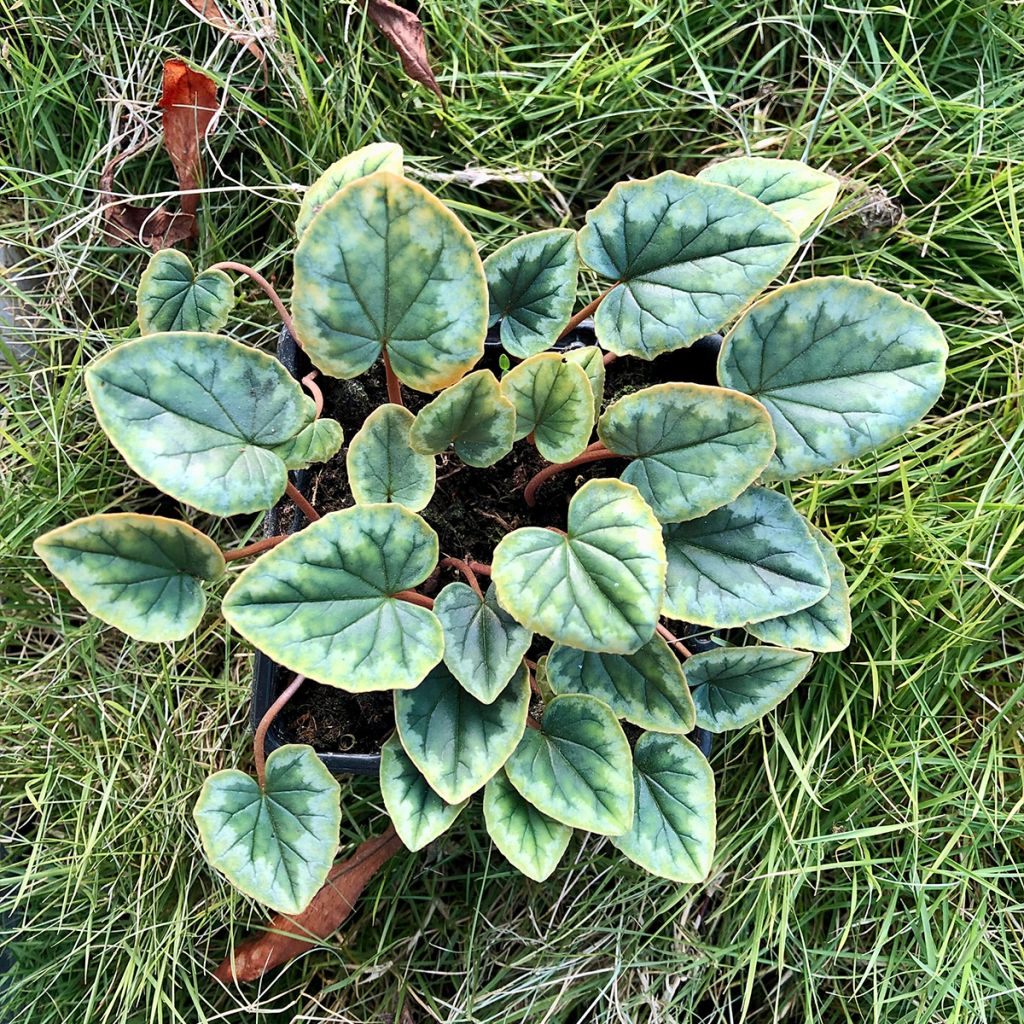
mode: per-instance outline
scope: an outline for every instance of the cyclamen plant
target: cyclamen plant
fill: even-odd
[[[90,612],[140,641],[176,641],[194,631],[205,613],[204,589],[235,559],[255,558],[232,582],[220,606],[229,626],[296,676],[256,731],[256,780],[232,768],[208,778],[194,813],[208,860],[242,890],[285,914],[301,912],[324,883],[339,844],[339,787],[310,745],[286,744],[264,759],[265,727],[305,677],[354,693],[393,690],[396,731],[381,750],[382,796],[401,840],[415,850],[442,834],[481,788],[486,829],[511,864],[538,881],[551,874],[577,828],[604,835],[629,859],[664,878],[697,883],[711,870],[715,837],[714,778],[690,732],[741,729],[780,703],[809,671],[814,652],[839,651],[850,639],[849,591],[835,547],[773,485],[831,467],[885,444],[925,414],[943,387],[946,346],[941,330],[920,308],[867,282],[823,276],[779,287],[761,298],[836,199],[835,179],[794,161],[757,158],[726,159],[692,177],[673,172],[616,185],[578,231],[562,228],[527,234],[480,261],[474,241],[449,208],[404,175],[401,148],[381,143],[344,157],[307,191],[298,219],[291,315],[260,275],[231,262],[195,274],[188,258],[171,249],[155,253],[138,290],[140,337],[92,362],[84,377],[99,423],[133,470],[185,505],[222,517],[265,511],[290,494],[311,524],[229,552],[184,521],[119,512],[83,518],[38,538],[38,555]],[[524,489],[530,505],[555,473],[591,462],[606,462],[610,476],[583,482],[569,502],[567,521],[511,530],[496,546],[489,566],[439,549],[437,535],[422,515],[435,489],[435,456],[446,452],[469,467],[492,467],[521,442],[550,462]],[[313,373],[300,384],[271,356],[222,335],[235,299],[227,270],[245,270],[265,288],[318,372],[349,380],[383,359],[390,401],[368,416],[344,454],[354,505],[320,516],[288,480],[288,472],[339,456],[343,429],[325,416]],[[715,386],[664,382],[604,403],[605,365],[618,356],[650,361],[727,325]],[[742,628],[754,641],[690,655],[661,618],[717,629]],[[498,324],[510,368],[501,378],[478,368],[488,327]],[[590,314],[599,345],[560,353],[551,347]],[[440,566],[462,574],[432,598],[416,590]],[[581,267],[601,292],[573,315]],[[434,396],[415,416],[403,406],[403,386]],[[527,657],[539,637],[552,643],[544,657]]]

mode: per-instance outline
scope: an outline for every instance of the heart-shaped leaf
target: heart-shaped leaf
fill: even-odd
[[[834,203],[838,193],[838,181],[826,173],[809,167],[800,161],[758,157],[740,157],[719,162],[702,169],[696,176],[701,180],[730,186],[760,201],[785,221],[798,235],[803,233]]]
[[[397,734],[393,734],[381,749],[380,780],[382,798],[395,829],[405,845],[412,850],[418,850],[434,840],[450,827],[465,807],[466,801],[450,805],[432,790],[423,775],[406,753]]]
[[[569,506],[567,536],[534,526],[516,530],[501,539],[493,555],[492,576],[500,604],[523,625],[562,644],[589,650],[629,654],[644,645],[654,633],[664,592],[665,552],[658,522],[635,488],[616,480],[590,480],[573,497]]]
[[[309,187],[303,199],[295,226],[296,235],[301,238],[309,224],[325,203],[350,182],[379,171],[386,171],[401,177],[404,171],[402,146],[392,143],[375,143],[357,150],[343,157],[334,163]]]
[[[586,346],[565,352],[565,357],[568,361],[579,364],[587,375],[595,401],[595,410],[599,411],[603,403],[606,372],[604,361],[604,354],[598,346]]]
[[[421,408],[410,433],[410,442],[414,449],[425,454],[438,454],[452,444],[462,462],[475,467],[491,466],[512,449],[516,419],[515,407],[502,393],[498,381],[490,371],[482,370],[471,373]]]
[[[428,504],[434,492],[436,468],[433,456],[420,454],[410,446],[410,433],[414,420],[413,414],[402,406],[387,404],[376,409],[368,416],[350,444],[346,462],[350,489],[357,503],[362,504],[398,502],[416,513]]]
[[[559,694],[583,693],[598,698],[608,704],[617,715],[641,727],[671,733],[689,733],[695,724],[694,708],[679,661],[662,638],[656,635],[634,654],[625,655],[587,652],[556,644],[552,648],[546,663],[546,673],[552,689]]]
[[[565,851],[572,836],[572,829],[541,812],[524,799],[511,783],[502,769],[486,785],[484,793],[484,814],[487,830],[499,850],[519,871],[536,881],[543,881],[551,875]]]
[[[519,439],[532,433],[538,451],[548,462],[561,463],[570,461],[581,453],[589,441],[594,425],[595,413],[594,396],[586,373],[578,363],[568,361],[559,353],[541,353],[523,361],[504,375],[501,381],[501,391],[514,404],[516,415],[515,438]]]
[[[462,583],[451,583],[440,592],[435,600],[433,611],[441,623],[445,639],[444,662],[455,677],[470,694],[486,704],[494,701],[520,666],[532,640],[532,633],[520,625],[498,603],[495,587],[491,586],[482,600],[471,587]]]
[[[199,581],[217,579],[224,570],[224,560],[218,545],[188,524],[166,518],[129,513],[112,513],[87,517],[54,529],[36,539],[33,548],[48,568],[92,614],[136,639],[146,641],[173,641],[186,637],[199,625],[207,602]]]
[[[822,599],[830,587],[829,573],[808,524],[785,495],[762,488],[751,488],[735,501],[697,520],[665,526],[664,536],[668,560],[664,613],[680,620],[720,628],[741,626],[806,608]]]
[[[423,187],[384,171],[350,182],[326,203],[304,232],[296,250],[293,295],[295,328],[303,347],[316,367],[331,376],[348,379],[368,370],[385,348],[397,378],[420,392],[435,392],[458,381],[482,356],[487,322],[486,282],[474,242],[457,218]]]
[[[504,767],[510,782],[526,800],[546,815],[569,826],[607,835],[620,835],[630,827],[633,814],[633,787],[629,744],[613,711],[602,701],[587,695],[557,696],[547,705],[540,729],[528,728]]]
[[[940,328],[923,310],[868,282],[838,278],[816,278],[783,287],[750,308],[725,339],[718,362],[720,383],[754,396],[766,406],[774,423],[777,441],[776,453],[765,474],[769,479],[789,479],[839,464],[880,446],[920,419],[936,401],[943,387],[947,346]]]
[[[817,603],[785,616],[747,625],[747,631],[762,641],[780,646],[821,652],[840,651],[849,646],[852,630],[849,590],[843,565],[835,548],[820,530],[809,524],[813,536],[826,564],[831,583],[828,593]]]
[[[339,451],[344,441],[343,429],[334,419],[320,418],[311,423],[291,439],[271,449],[285,464],[289,470],[304,469],[315,463],[324,463]]]
[[[435,667],[415,689],[395,694],[395,717],[402,743],[408,755],[425,777],[433,790],[450,804],[460,803],[485,784],[505,762],[525,730],[530,691],[528,673],[525,665],[521,666],[497,698],[489,704],[479,701],[461,686],[444,664]]]
[[[522,236],[503,246],[485,260],[483,264],[489,290],[489,326],[499,323],[501,343],[511,355],[523,358],[545,351],[553,345],[572,314],[578,275],[578,259],[576,249],[576,232],[569,229],[552,229]]]
[[[797,236],[781,218],[753,198],[726,187],[668,171],[649,179],[617,184],[600,204],[587,214],[586,225],[579,233],[579,252],[584,263],[616,284],[595,311],[595,330],[601,346],[619,355],[635,355],[645,359],[691,344],[735,316],[778,275],[797,249]]]
[[[360,505],[327,515],[276,546],[242,572],[224,598],[221,608],[228,622],[260,650],[292,671],[351,692],[409,688],[417,685],[442,656],[443,638],[440,624],[430,610],[392,596],[421,583],[435,567],[438,553],[437,534],[418,516],[397,504]]]
[[[714,779],[710,766],[697,748],[681,736],[645,733],[637,742],[633,755],[635,810],[631,830],[610,840],[625,856],[653,874],[679,882],[693,883],[703,881],[710,871],[715,847],[716,820]]]
[[[762,473],[774,450],[774,435],[769,414],[759,403],[735,391],[689,383],[665,383],[628,395],[612,404],[598,422],[598,436],[609,450],[633,459],[620,478],[636,486],[661,522],[676,522],[699,517],[736,498]]]
[[[169,495],[209,513],[225,516],[268,509],[283,495],[287,479],[286,463],[273,449],[292,440],[314,421],[315,405],[277,359],[222,336],[192,332],[153,334],[121,345],[93,362],[84,377],[99,423],[130,467]]]
[[[281,913],[300,914],[324,884],[338,848],[340,820],[340,787],[310,746],[291,744],[276,748],[266,760],[265,788],[262,792],[255,779],[233,768],[216,772],[206,780],[193,812],[204,849],[210,863],[241,891]]]
[[[761,717],[787,697],[807,674],[813,662],[813,654],[783,648],[757,647],[727,647],[695,654],[685,662],[684,671],[696,707],[697,723],[700,728],[715,733],[747,726]]]
[[[197,275],[190,260],[185,254],[173,249],[162,249],[154,253],[142,275],[137,293],[137,307],[140,332],[145,335],[165,331],[188,331],[215,332],[224,327],[235,304],[234,286],[229,276],[221,270],[208,270]]]

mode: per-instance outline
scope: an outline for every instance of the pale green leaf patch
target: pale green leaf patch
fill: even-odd
[[[223,516],[269,509],[284,494],[288,467],[278,452],[314,421],[315,405],[279,361],[269,355],[219,335],[189,332],[152,334],[121,345],[94,361],[86,370],[85,381],[99,424],[131,468],[169,495],[206,512]]]
[[[235,769],[217,771],[205,781],[193,813],[209,863],[225,875],[236,888],[278,912],[293,915],[302,912],[325,883],[338,847],[340,820],[340,787],[310,746],[291,744],[276,748],[266,760],[266,787],[262,792],[255,779]]]
[[[613,711],[607,704],[591,696],[578,694],[556,697],[546,706],[540,729],[528,728],[504,767],[510,782],[525,799],[544,814],[566,825],[605,835],[622,835],[632,823],[634,794],[629,744]]]
[[[344,441],[343,431],[339,423],[329,418],[320,418],[311,423],[293,438],[271,449],[285,464],[288,470],[295,470],[307,468],[312,464],[326,462],[339,451]]]
[[[600,204],[587,214],[585,227],[578,233],[581,261],[615,283],[594,314],[595,328],[600,346],[617,354],[652,359],[664,352],[690,345],[736,315],[778,275],[796,251],[798,238],[784,220],[756,200],[728,187],[667,171],[648,179],[617,184]]]
[[[664,526],[668,566],[664,613],[680,620],[720,628],[743,626],[803,609],[823,599],[830,587],[829,571],[806,522],[785,495],[763,488],[752,488],[731,503],[697,520]]]
[[[696,707],[698,727],[714,733],[744,727],[754,722],[783,701],[807,674],[813,662],[813,654],[784,648],[755,646],[751,647],[726,647],[693,655],[685,662],[684,671]]]
[[[837,278],[813,278],[780,288],[750,308],[724,340],[717,370],[721,384],[756,397],[771,414],[777,439],[776,453],[764,476],[769,479],[791,479],[853,459],[886,443],[923,417],[939,397],[944,382],[947,344],[940,328],[922,309],[868,282]]]
[[[223,573],[225,562],[216,543],[188,524],[162,517],[127,513],[92,515],[57,528],[35,539],[34,550],[52,572],[91,614],[140,641],[178,641],[193,632],[200,622],[207,602],[199,580],[214,580]]]
[[[738,497],[766,468],[776,445],[769,412],[758,402],[733,390],[688,383],[666,383],[629,394],[612,404],[598,422],[598,436],[609,450],[632,459],[620,479],[636,486],[661,522],[675,522],[700,517]]]
[[[227,622],[256,647],[292,671],[351,692],[411,688],[442,658],[443,638],[440,623],[430,610],[394,597],[395,593],[415,587],[431,573],[438,559],[437,535],[421,518],[398,504],[361,505],[328,514],[278,545],[243,571],[225,596],[221,607]]]
[[[197,275],[191,262],[185,254],[173,249],[162,249],[154,253],[141,277],[137,293],[137,307],[140,332],[144,335],[167,331],[187,331],[216,332],[225,326],[235,303],[234,285],[230,277],[222,270],[207,270]]]
[[[567,535],[536,527],[517,529],[500,540],[493,555],[492,578],[501,605],[524,626],[563,644],[587,650],[629,654],[644,645],[655,631],[664,591],[666,563],[660,525],[636,488],[616,480],[588,480],[569,502]]]
[[[639,738],[633,754],[635,810],[632,826],[625,834],[612,838],[611,842],[628,858],[655,875],[679,882],[696,883],[704,880],[710,872],[715,848],[716,819],[714,778],[710,766],[697,748],[683,737],[649,732]]]
[[[486,785],[484,792],[484,817],[487,830],[498,849],[519,871],[536,881],[543,881],[551,875],[564,853],[572,836],[572,829],[541,812],[521,796],[502,769]]]
[[[530,690],[527,668],[522,664],[495,700],[489,704],[478,700],[461,685],[444,664],[440,664],[414,689],[395,694],[395,719],[404,749],[435,792],[451,805],[461,803],[487,782],[501,767],[515,748],[526,727]]]
[[[572,314],[576,293],[578,266],[575,231],[568,229],[552,229],[522,236],[501,247],[483,262],[489,290],[489,327],[500,322],[500,339],[505,349],[514,356],[525,358],[544,351],[553,345]]]
[[[367,370],[386,348],[392,369],[399,379],[418,391],[432,393],[454,384],[482,357],[487,324],[487,292],[482,266],[472,238],[454,215],[423,187],[382,170],[347,184],[326,203],[304,232],[295,253],[294,320],[298,337],[314,365],[331,376],[349,379]]]
[[[410,432],[414,422],[414,415],[402,406],[386,404],[377,408],[368,416],[350,444],[346,459],[349,485],[357,504],[398,503],[417,513],[428,504],[434,492],[436,473],[434,457],[416,452],[410,445]]]
[[[600,410],[603,403],[606,372],[604,361],[604,354],[598,346],[585,346],[580,348],[572,349],[564,353],[566,359],[570,362],[579,364],[587,375],[595,401],[595,416]]]

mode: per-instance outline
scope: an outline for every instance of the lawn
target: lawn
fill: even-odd
[[[38,349],[20,364],[7,357],[0,386],[0,910],[13,967],[0,986],[0,1008],[31,1024],[241,1021],[511,1022],[1006,1022],[1024,1019],[1024,419],[1021,414],[1024,320],[1024,6],[980,0],[904,0],[903,4],[649,0],[532,0],[422,5],[444,103],[411,82],[358,3],[271,0],[266,85],[254,57],[176,2],[0,0],[0,235],[25,249],[42,285],[24,292]],[[853,583],[854,643],[845,653],[820,657],[806,685],[765,720],[715,746],[720,841],[710,881],[694,888],[658,881],[622,859],[605,840],[576,843],[547,884],[526,882],[487,843],[478,802],[427,852],[399,854],[366,892],[342,935],[258,985],[224,989],[207,972],[266,913],[213,873],[200,855],[190,807],[210,770],[250,764],[247,721],[252,654],[213,612],[191,641],[142,647],[85,615],[30,552],[34,535],[89,512],[154,509],[156,492],[133,475],[95,426],[81,379],[82,363],[135,332],[134,289],[148,254],[103,241],[98,175],[109,158],[158,131],[161,63],[177,55],[201,65],[223,85],[224,108],[209,139],[197,263],[238,258],[272,275],[288,296],[293,223],[304,186],[341,153],[386,138],[404,145],[411,173],[451,204],[487,251],[524,230],[573,225],[618,181],[744,152],[800,158],[839,175],[845,185],[831,222],[799,253],[795,277],[826,273],[866,277],[920,304],[945,328],[951,348],[947,389],[927,420],[882,453],[792,487],[799,508],[835,538]],[[351,844],[382,829],[386,817],[372,781],[343,781],[343,840]],[[155,146],[119,171],[121,189],[153,200],[175,189],[168,158]],[[238,338],[271,347],[275,314],[261,294],[247,287]],[[260,524],[243,517],[210,528],[225,547],[256,534]],[[264,4],[221,1],[250,27]]]

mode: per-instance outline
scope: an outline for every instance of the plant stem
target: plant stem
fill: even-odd
[[[391,403],[404,407],[404,403],[400,383],[391,366],[389,355],[386,346],[383,349],[383,360],[386,374],[388,398]]]
[[[320,520],[321,516],[302,494],[298,490],[290,480],[286,485],[286,493],[310,523]]]
[[[524,500],[529,507],[533,507],[536,502],[536,492],[550,478],[560,473],[594,461],[611,458],[621,458],[625,457],[606,449],[601,442],[597,442],[588,448],[575,459],[566,463],[549,465],[537,473],[527,484],[524,491]]]
[[[414,590],[403,590],[391,595],[395,598],[430,609],[435,605],[433,599],[421,594]]]
[[[594,313],[602,301],[616,285],[614,284],[585,306],[576,314],[572,317],[559,335],[556,342],[563,339],[577,327],[581,322]]]
[[[676,638],[668,628],[659,622],[656,628],[657,632],[668,642],[670,646],[675,646],[687,657],[691,657],[692,653],[684,644],[681,640]]]
[[[450,567],[461,573],[466,579],[467,583],[476,593],[479,598],[483,601],[484,596],[474,568],[474,566],[479,564],[452,557],[447,557],[439,563],[442,566]]]
[[[274,547],[286,539],[288,535],[284,534],[279,534],[250,544],[241,548],[221,552],[225,561],[235,560],[257,554]]]
[[[292,318],[286,307],[269,281],[254,269],[246,265],[233,261],[223,261],[213,265],[209,270],[231,270],[246,275],[260,287],[274,305],[279,316],[293,338],[301,345],[297,336]]]
[[[603,363],[606,367],[616,360],[618,357],[616,353],[612,352],[606,352],[603,356]]]
[[[255,765],[258,782],[261,790],[265,789],[265,739],[270,726],[277,715],[307,679],[304,675],[296,675],[286,689],[281,693],[262,718],[255,732],[253,743]]]
[[[314,370],[302,378],[301,382],[307,389],[310,393],[315,403],[315,418],[319,419],[323,411],[324,403],[324,398],[321,390],[315,381],[318,372]]]

